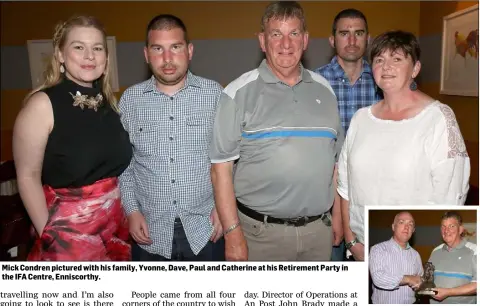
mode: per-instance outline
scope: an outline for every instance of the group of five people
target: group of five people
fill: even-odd
[[[193,74],[189,69],[194,50],[185,25],[178,17],[166,14],[155,16],[147,26],[144,57],[153,74],[151,78],[125,89],[118,104],[109,83],[109,57],[104,28],[95,17],[76,16],[57,26],[53,39],[54,51],[46,72],[45,83],[28,95],[15,123],[13,145],[20,194],[38,236],[28,259],[34,260],[305,260],[343,260],[346,252],[354,260],[364,260],[364,210],[365,205],[463,204],[468,190],[469,160],[455,116],[450,108],[419,91],[415,81],[421,67],[419,42],[413,34],[402,31],[390,31],[377,36],[371,44],[367,63],[366,50],[370,37],[365,16],[356,9],[345,9],[335,17],[329,41],[336,54],[330,63],[313,72],[300,63],[309,41],[303,9],[296,1],[279,1],[267,5],[262,20],[258,39],[265,58],[256,69],[246,72],[223,89],[219,83]],[[134,240],[130,249],[129,234]]]

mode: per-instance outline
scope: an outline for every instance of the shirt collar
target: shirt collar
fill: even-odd
[[[338,60],[337,56],[334,56],[331,61],[330,64],[332,69],[334,73],[334,78],[339,78],[344,77],[345,73],[344,69],[341,66],[338,61]],[[359,76],[361,76],[365,73],[370,75],[373,76],[373,74],[370,66],[367,61],[363,59],[362,71]]]
[[[193,74],[189,69],[187,72],[187,76],[184,88],[186,88],[190,86],[201,88],[203,86],[202,85],[197,76]],[[143,92],[144,93],[155,91],[157,90],[156,87],[156,80],[154,75],[152,75],[145,85]]]
[[[461,239],[460,243],[456,246],[450,249],[446,243],[444,243],[443,249],[448,251],[457,250],[462,248],[465,247],[466,243],[467,243],[466,239]]]
[[[399,250],[407,250],[411,249],[411,245],[407,241],[406,248],[404,249],[395,241],[393,237],[390,240],[391,244],[392,244]]]
[[[282,82],[271,70],[269,66],[267,64],[266,59],[263,59],[258,69],[259,73],[263,80],[267,83],[275,83]],[[300,78],[299,82],[304,82],[309,83],[313,82],[313,79],[311,75],[308,71],[309,70],[305,69],[301,63],[299,63],[300,67]]]

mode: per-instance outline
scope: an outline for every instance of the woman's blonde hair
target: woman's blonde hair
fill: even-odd
[[[43,89],[51,87],[58,84],[62,78],[62,74],[60,71],[61,64],[59,58],[59,53],[65,45],[68,35],[73,28],[80,27],[91,27],[97,29],[102,33],[104,46],[106,51],[107,61],[104,74],[97,80],[102,82],[102,92],[106,100],[115,111],[118,111],[117,100],[110,83],[110,69],[109,52],[107,44],[106,33],[102,24],[98,19],[92,16],[84,16],[83,15],[70,17],[67,21],[57,24],[53,37],[53,45],[54,51],[50,59],[44,72],[44,83],[31,91],[25,98],[25,102],[35,93]]]

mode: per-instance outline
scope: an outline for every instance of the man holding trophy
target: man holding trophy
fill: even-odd
[[[423,282],[422,278],[423,272],[422,262],[419,253],[410,246],[408,242],[412,236],[415,229],[415,222],[412,215],[408,212],[400,212],[395,217],[392,225],[393,235],[390,240],[375,245],[371,248],[369,262],[369,268],[373,284],[372,302],[375,304],[411,304],[416,301],[415,292]]]
[[[418,287],[417,292],[418,295],[428,295],[432,296],[439,292],[434,290],[436,286],[434,282],[434,271],[435,267],[434,266],[431,262],[427,262],[424,267],[424,273],[421,278],[422,282],[420,286]]]
[[[476,294],[477,288],[477,248],[476,244],[467,241],[463,236],[465,232],[463,225],[461,216],[456,212],[450,211],[443,214],[441,225],[441,233],[444,243],[440,245],[433,250],[429,260],[435,267],[434,276],[434,281],[437,288],[432,288],[435,293],[429,303],[462,304],[476,304],[477,300]]]

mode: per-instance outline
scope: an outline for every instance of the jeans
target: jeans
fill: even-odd
[[[225,261],[225,254],[224,237],[220,238],[216,243],[209,241],[203,249],[196,255],[195,255],[191,249],[182,224],[176,220],[174,227],[174,235],[172,245],[172,249],[171,260],[160,255],[150,253],[143,249],[136,243],[132,243],[132,261]]]
[[[346,259],[346,253],[345,242],[343,239],[339,246],[333,246],[332,249],[331,261],[345,261]]]

